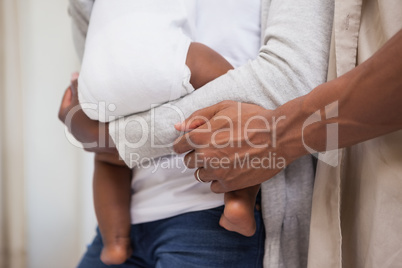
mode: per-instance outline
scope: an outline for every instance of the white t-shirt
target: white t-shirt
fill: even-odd
[[[133,192],[131,204],[131,216],[133,224],[158,220],[178,215],[183,213],[208,209],[223,205],[223,195],[211,193],[209,184],[203,184],[196,181],[194,177],[194,170],[186,169],[183,160],[183,156],[169,156],[160,158],[141,167],[136,168],[133,176],[132,185]],[[196,18],[194,40],[210,47],[222,55],[235,67],[239,66],[256,57],[260,46],[260,0],[195,0]]]

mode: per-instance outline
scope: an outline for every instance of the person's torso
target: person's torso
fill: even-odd
[[[183,156],[167,156],[150,162],[143,166],[135,169],[132,184],[133,191],[131,207],[132,224],[153,221],[181,214],[187,212],[207,209],[223,205],[223,196],[210,192],[210,185],[197,182],[194,177],[195,170],[185,168],[183,161]],[[260,46],[260,11],[261,5],[260,0],[222,0],[218,1],[210,0],[194,0],[196,17],[194,41],[202,43],[210,47],[226,58],[233,66],[237,67],[256,57]]]

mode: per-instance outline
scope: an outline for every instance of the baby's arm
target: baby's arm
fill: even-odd
[[[211,81],[233,69],[233,66],[222,56],[218,53],[212,49],[205,45],[200,43],[192,42],[189,47],[189,48],[186,60],[186,64],[189,68],[191,72],[191,76],[190,81],[191,85],[196,89],[201,87]]]
[[[130,215],[131,181],[132,170],[126,166],[123,162],[117,159],[111,154],[98,154],[95,155],[95,168],[93,180],[94,202],[96,214],[104,246],[101,255],[101,259],[106,265],[123,263],[131,254],[130,239],[130,226],[131,222]]]

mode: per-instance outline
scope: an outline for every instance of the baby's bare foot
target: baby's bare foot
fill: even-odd
[[[107,265],[116,265],[124,263],[131,255],[132,251],[130,243],[130,238],[120,237],[118,238],[117,238],[113,241],[109,243],[105,243],[101,253],[101,261]]]
[[[233,231],[248,237],[253,236],[256,230],[256,224],[254,216],[254,209],[256,196],[259,190],[259,186],[255,186],[249,188],[232,192],[225,193],[225,205],[224,212],[221,217],[219,224],[224,228],[230,231]]]

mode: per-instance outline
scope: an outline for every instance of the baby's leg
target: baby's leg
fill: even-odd
[[[130,242],[130,228],[131,224],[130,215],[131,183],[131,171],[128,167],[116,165],[101,161],[95,157],[95,168],[93,185],[94,195],[95,210],[104,246],[101,255],[101,261],[108,265],[124,263],[130,257],[132,252]]]
[[[245,236],[251,236],[255,234],[256,228],[256,224],[254,216],[254,209],[256,202],[256,198],[261,185],[257,185],[240,190],[225,193],[224,199],[225,205],[224,212],[220,220],[219,224],[227,230],[236,232],[241,234]]]
[[[225,206],[224,213],[220,220],[220,225],[230,231],[234,231],[246,236],[251,236],[255,233],[256,225],[254,215],[254,208],[257,194],[259,190],[259,185],[240,190],[231,192],[225,194]],[[233,69],[230,63],[225,60],[222,56],[210,48],[200,43],[191,43],[187,56],[186,64],[189,68],[191,72],[190,82],[195,89],[200,87]]]

